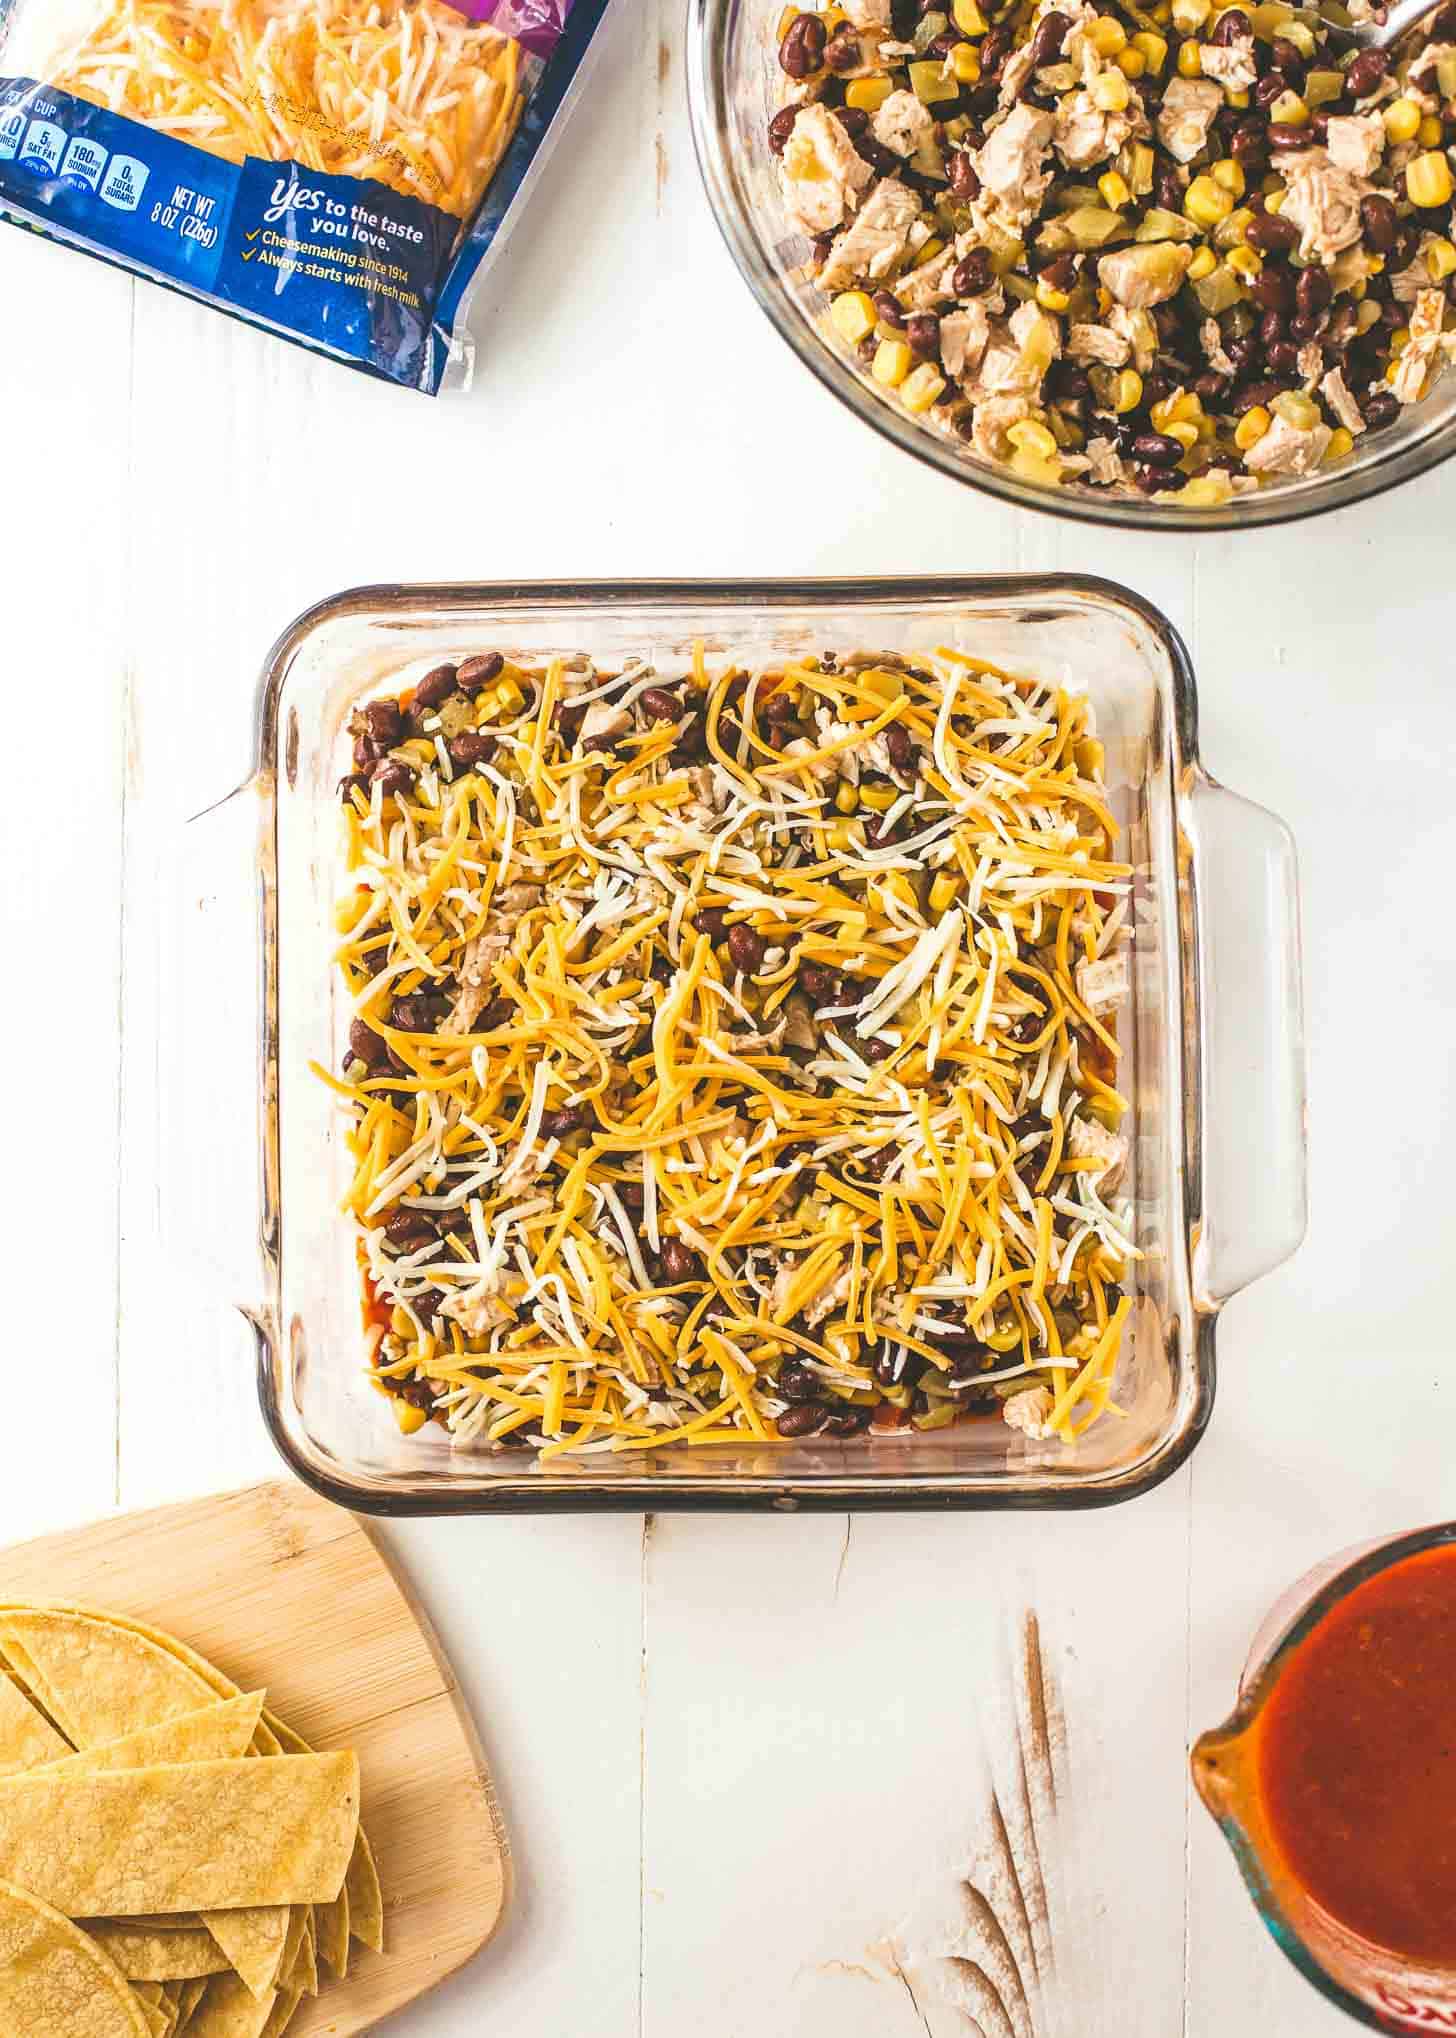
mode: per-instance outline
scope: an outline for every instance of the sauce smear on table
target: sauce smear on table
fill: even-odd
[[[1270,1824],[1294,1876],[1332,1918],[1381,1948],[1424,1964],[1456,1963],[1456,1546],[1422,1551],[1359,1586],[1317,1626],[1285,1668],[1263,1714],[1258,1753],[1260,1791]]]

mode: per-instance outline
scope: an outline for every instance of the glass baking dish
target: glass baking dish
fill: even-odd
[[[1303,1062],[1294,850],[1281,822],[1212,783],[1198,763],[1194,680],[1183,645],[1162,616],[1125,590],[1087,577],[377,588],[343,595],[307,613],[280,639],[262,678],[255,776],[195,827],[197,852],[231,860],[215,899],[237,898],[239,868],[255,843],[263,961],[260,1052],[261,1286],[246,1302],[257,1336],[259,1394],[268,1428],[296,1474],[338,1503],[383,1514],[624,1508],[1091,1505],[1129,1498],[1170,1474],[1201,1435],[1213,1406],[1216,1314],[1227,1297],[1286,1258],[1303,1235],[1305,1206]],[[337,1204],[349,1174],[336,1100],[307,1064],[340,1065],[349,1017],[333,965],[333,902],[342,885],[336,783],[349,768],[348,719],[361,698],[409,683],[435,663],[492,648],[529,661],[582,649],[603,664],[635,652],[663,666],[690,659],[694,642],[760,662],[809,650],[921,653],[943,644],[1086,689],[1094,702],[1135,885],[1132,1002],[1121,1023],[1130,1078],[1136,1298],[1110,1414],[1071,1448],[1026,1441],[995,1416],[915,1437],[662,1450],[535,1465],[528,1453],[454,1450],[436,1425],[406,1439],[365,1373],[354,1240]],[[221,926],[217,970],[248,937]],[[187,961],[192,976],[207,971],[194,922]]]

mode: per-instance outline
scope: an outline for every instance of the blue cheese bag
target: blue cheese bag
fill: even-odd
[[[571,92],[608,0],[0,0],[0,210],[18,221],[390,381],[433,393],[469,360],[462,315],[469,291],[502,239],[544,145]]]

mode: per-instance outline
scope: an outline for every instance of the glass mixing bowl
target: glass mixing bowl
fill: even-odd
[[[1073,484],[1049,489],[1020,479],[904,412],[825,328],[826,301],[801,266],[809,245],[784,213],[776,165],[764,134],[786,80],[777,63],[774,30],[780,11],[777,0],[688,0],[688,83],[695,144],[711,206],[741,273],[780,334],[826,387],[883,436],[942,473],[1022,507],[1104,524],[1178,531],[1224,531],[1294,520],[1359,501],[1424,472],[1456,451],[1456,374],[1445,375],[1428,402],[1408,408],[1389,430],[1363,436],[1348,459],[1326,471],[1272,485],[1219,508],[1181,509],[1155,498],[1116,495]]]

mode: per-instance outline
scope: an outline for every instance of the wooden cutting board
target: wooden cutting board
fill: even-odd
[[[508,1888],[509,1849],[485,1761],[447,1663],[422,1613],[358,1520],[297,1484],[274,1482],[211,1499],[120,1516],[0,1552],[0,1598],[69,1599],[155,1623],[199,1651],[245,1691],[266,1687],[269,1707],[318,1749],[353,1747],[361,1758],[363,1819],[376,1855],[385,1902],[385,1952],[352,1947],[350,1976],[300,2006],[288,2038],[354,2038],[446,1978],[483,1947],[501,1916]]]

